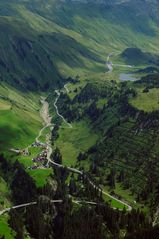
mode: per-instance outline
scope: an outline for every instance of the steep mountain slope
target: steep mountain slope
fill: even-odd
[[[0,6],[6,10],[1,13],[0,25],[1,31],[1,57],[0,61],[1,73],[1,79],[15,86],[30,90],[48,90],[50,86],[54,86],[59,83],[61,77],[56,64],[60,61],[67,65],[70,69],[72,67],[87,68],[84,61],[88,60],[91,62],[101,62],[100,58],[84,46],[79,43],[70,36],[65,34],[65,30],[57,25],[38,15],[33,13],[25,8],[22,3],[12,3],[8,4],[8,9],[5,9],[2,2]]]
[[[0,21],[1,37],[1,56],[0,61],[1,79],[22,88],[26,88],[30,90],[37,90],[35,89],[45,90],[61,81],[61,77],[78,74],[82,72],[104,72],[104,62],[108,53],[112,51],[118,51],[123,50],[127,47],[138,47],[144,49],[148,46],[151,51],[156,51],[158,44],[158,37],[159,31],[157,26],[158,22],[158,18],[156,5],[157,3],[141,1],[98,1],[89,1],[88,3],[79,1],[40,1],[29,0],[27,1],[1,1]]]
[[[158,0],[17,0],[1,0],[0,9],[0,132],[0,165],[0,214],[4,212],[3,209],[12,205],[34,201],[38,204],[19,210],[11,210],[9,214],[0,216],[0,238],[56,238],[60,239],[81,238],[99,239],[112,238],[146,238],[150,239],[152,235],[158,234],[158,227],[151,228],[158,217],[158,208],[159,182],[158,178],[159,166],[158,162],[159,152],[158,148],[159,138],[159,107],[158,60],[159,14]],[[41,102],[45,102],[45,96],[49,103],[52,121],[45,125],[40,116]],[[124,72],[129,75],[134,73],[140,80],[136,82],[119,82],[119,75]],[[41,109],[51,121],[47,107]],[[52,199],[61,199],[60,206],[53,203]],[[104,62],[111,65],[112,69],[108,73]],[[140,67],[136,69],[126,64],[131,64]],[[74,167],[71,173],[66,166]],[[123,211],[113,210],[114,206],[117,210],[125,207]],[[74,176],[72,172],[78,172],[78,177]],[[146,75],[148,71],[152,71],[151,75]],[[13,148],[14,154],[8,151]],[[82,206],[78,201],[82,199]],[[126,212],[132,208],[132,212]]]
[[[53,5],[42,2],[37,5],[35,4],[29,5],[31,10],[35,11],[51,20],[52,20],[61,25],[78,32],[86,37],[89,37],[89,41],[93,40],[97,43],[104,45],[108,49],[112,43],[116,43],[118,47],[129,43],[129,46],[137,44],[143,44],[138,40],[144,38],[145,35],[149,38],[145,39],[145,44],[157,34],[155,27],[155,23],[157,22],[157,16],[153,13],[154,9],[157,11],[155,7],[150,8],[151,4],[144,1],[124,1],[120,4],[116,4],[112,1],[102,1],[107,3],[105,5],[101,4],[97,4],[97,1],[88,1],[87,4],[80,1],[62,1],[62,4],[59,2]],[[153,15],[150,19],[150,12]],[[47,17],[45,12],[47,11]]]
[[[152,65],[150,64],[154,65],[159,66],[159,59],[158,55],[153,54],[146,52],[144,52],[137,48],[128,48],[124,50],[120,55],[121,58],[127,63],[134,65],[147,65],[145,64]]]
[[[153,74],[134,82],[125,82],[117,83],[113,81],[107,83],[99,84],[99,82],[89,83],[80,91],[76,91],[76,96],[72,99],[67,95],[62,92],[58,103],[59,111],[75,128],[70,133],[70,129],[60,128],[58,131],[58,136],[55,142],[62,152],[64,164],[69,165],[75,164],[78,168],[82,167],[95,177],[98,183],[112,193],[129,201],[134,208],[138,207],[145,210],[149,215],[153,215],[158,205],[158,173],[159,169],[158,160],[159,154],[158,147],[159,137],[158,133],[159,127],[159,122],[158,118],[159,112],[159,106],[158,102],[159,96],[158,82],[159,74]],[[92,147],[88,146],[87,139],[84,147],[78,151],[80,155],[73,156],[83,143],[83,138],[79,141],[78,137],[74,138],[74,131],[83,132],[83,121],[89,122],[89,128],[94,129],[93,132],[101,136],[96,139],[96,143]],[[49,99],[51,104],[51,96]],[[94,136],[92,133],[92,141]],[[82,136],[85,137],[85,132]],[[72,149],[67,151],[67,148]]]

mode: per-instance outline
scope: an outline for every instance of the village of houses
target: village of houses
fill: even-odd
[[[27,149],[10,149],[10,151],[16,153],[18,155],[25,156],[29,156],[30,154],[29,150],[28,148],[33,147],[35,148],[40,147],[42,150],[36,157],[32,158],[33,165],[30,166],[26,169],[32,170],[39,169],[43,169],[48,168],[47,156],[48,150],[48,145],[45,143],[39,142],[41,141],[37,141],[31,144]]]

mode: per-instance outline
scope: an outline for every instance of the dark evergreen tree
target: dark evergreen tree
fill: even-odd
[[[34,201],[37,199],[37,191],[36,186],[33,180],[28,174],[23,167],[19,162],[17,162],[14,164],[15,172],[11,185],[12,195],[13,201],[17,204],[21,204],[29,202]]]
[[[56,147],[56,148],[52,155],[53,161],[58,164],[62,164],[62,156],[58,147]]]
[[[74,176],[73,175],[72,173],[69,185],[69,191],[71,195],[72,195],[77,192],[77,188]]]
[[[9,214],[10,215],[9,222],[8,220],[10,227],[11,225],[11,227],[16,233],[16,239],[23,239],[24,237],[24,233],[23,228],[24,226],[22,218],[22,215],[20,214],[15,210],[11,210]]]

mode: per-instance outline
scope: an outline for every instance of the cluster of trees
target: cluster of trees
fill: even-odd
[[[157,164],[157,157],[154,144],[158,137],[156,131],[159,127],[159,111],[148,113],[138,110],[129,104],[128,99],[131,97],[135,97],[136,92],[130,84],[124,82],[119,84],[117,89],[114,88],[114,93],[108,100],[107,106],[100,110],[97,106],[95,100],[86,105],[84,112],[93,120],[94,125],[98,124],[97,127],[101,124],[104,129],[103,136],[97,144],[90,148],[87,152],[80,154],[77,159],[80,164],[80,160],[90,160],[91,164],[90,171],[91,174],[95,174],[99,179],[101,184],[108,184],[112,190],[115,188],[116,181],[120,182],[124,188],[131,190],[138,201],[145,203],[146,200],[152,211],[153,211],[157,204],[158,186],[157,186],[159,182],[157,176],[158,165]],[[83,101],[84,94],[81,93],[80,101]],[[85,98],[85,101],[91,101],[91,96],[89,95],[90,99]],[[95,98],[98,98],[95,93]],[[89,94],[88,88],[87,93]]]
[[[149,90],[150,89],[155,88],[159,88],[159,73],[155,73],[153,74],[149,74],[143,77],[139,80],[134,83],[135,85],[139,85],[139,86],[141,85],[145,87],[145,89]]]
[[[62,113],[69,121],[80,119],[84,117],[89,117],[93,123],[93,125],[100,129],[104,129],[103,136],[98,143],[87,152],[80,154],[77,159],[79,164],[81,160],[91,160],[92,163],[90,168],[90,172],[101,178],[100,179],[101,183],[108,184],[112,190],[115,186],[116,179],[121,182],[124,188],[130,188],[138,200],[149,200],[154,191],[157,192],[157,187],[158,181],[156,175],[157,170],[149,170],[147,173],[151,160],[157,169],[157,157],[153,152],[153,142],[158,139],[155,131],[159,126],[159,115],[158,111],[149,113],[146,113],[137,109],[130,105],[128,99],[136,96],[136,91],[133,87],[133,84],[126,82],[119,83],[111,82],[110,85],[105,86],[98,84],[87,84],[76,97],[72,101],[66,94],[62,94],[59,100],[59,106]],[[102,97],[107,97],[107,104],[102,109],[97,107],[97,100]],[[110,171],[115,167],[116,169],[116,176],[111,172],[103,176],[103,171],[110,167]],[[150,204],[153,208],[155,207],[157,200],[155,199]],[[149,191],[149,183],[150,181],[153,189]],[[153,179],[146,181],[147,174],[151,175],[147,177]]]
[[[104,97],[108,97],[108,96],[110,93],[110,85],[109,87],[105,85],[101,85],[94,83],[95,84],[89,83],[80,91],[80,93],[75,97],[74,102],[84,103],[82,104],[89,102],[93,100],[95,100],[95,101],[99,99],[99,97],[104,98]]]
[[[54,142],[59,136],[58,131],[59,129],[59,125],[57,124],[56,123],[51,133],[51,140],[53,144]]]
[[[9,183],[11,191],[12,199],[15,205],[21,204],[29,202],[34,201],[37,199],[37,189],[35,183],[25,170],[23,166],[17,161],[15,163],[11,163],[5,159],[5,158],[2,154],[0,157],[0,167],[2,170],[3,177],[4,177],[7,182]]]
[[[16,238],[23,239],[27,230],[32,238],[61,239],[83,239],[87,238],[94,239],[110,239],[115,238],[136,239],[140,238],[149,239],[157,239],[159,236],[159,231],[158,227],[153,228],[149,221],[142,212],[134,210],[130,212],[114,210],[108,204],[103,201],[102,193],[99,189],[101,184],[108,184],[113,192],[117,182],[121,183],[124,188],[129,188],[136,196],[137,200],[148,202],[150,207],[155,208],[158,201],[158,189],[159,181],[157,177],[158,163],[157,158],[153,153],[153,141],[156,137],[156,133],[154,129],[158,128],[158,112],[149,113],[145,113],[134,108],[128,103],[128,98],[135,96],[136,92],[125,83],[118,85],[112,82],[110,87],[101,88],[96,85],[87,84],[81,92],[76,98],[72,100],[65,94],[61,94],[59,102],[59,109],[62,113],[69,121],[83,117],[89,117],[95,124],[98,119],[98,124],[102,123],[102,128],[106,125],[103,135],[99,142],[84,153],[80,153],[77,159],[79,165],[82,160],[91,160],[90,172],[76,177],[72,173],[70,176],[67,168],[53,167],[54,175],[49,183],[43,189],[37,189],[33,180],[18,161],[12,164],[0,155],[0,167],[6,180],[10,186],[12,194],[12,200],[15,204],[19,204],[33,201],[37,201],[37,205],[32,206],[25,209],[15,210],[11,210],[10,215],[9,223],[16,233]],[[62,164],[62,156],[60,151],[57,147],[52,154],[52,159],[55,163]],[[99,203],[93,206],[75,204],[71,199],[72,196],[83,201],[94,201]],[[100,110],[97,106],[97,100],[102,97],[108,97],[108,104]],[[52,134],[52,139],[53,143],[57,139],[59,126],[55,125]],[[63,203],[57,205],[52,203],[52,199],[62,199]],[[95,175],[98,179],[92,187],[92,183]]]
[[[34,188],[34,184],[21,165],[17,162],[12,165],[2,156],[0,157],[0,164],[2,172],[8,172],[6,176],[11,183],[11,188],[14,201],[20,202],[24,202],[23,193],[27,200],[36,200],[38,204],[25,209],[11,210],[9,220],[10,225],[16,233],[16,238],[21,239],[29,235],[34,238],[41,239],[72,239],[76,238],[83,239],[111,239],[113,238],[118,239],[123,238],[128,239],[141,238],[156,239],[159,234],[159,227],[153,228],[143,213],[138,210],[132,210],[129,214],[126,210],[120,211],[112,209],[108,204],[103,201],[102,196],[96,188],[89,183],[90,175],[84,175],[76,178],[72,174],[69,181],[69,188],[68,185],[68,178],[69,174],[66,168],[54,168],[54,179],[57,183],[56,191],[51,187],[52,183],[48,184],[43,189],[37,190]],[[76,206],[68,195],[69,193],[83,201],[83,204],[79,205],[78,203]],[[92,206],[88,206],[84,202],[89,200],[95,201],[99,204]],[[53,204],[51,200],[60,198],[64,201],[60,204]],[[61,158],[59,150],[57,148],[55,151],[54,157]],[[19,197],[15,192],[15,187],[18,191],[20,195]],[[83,188],[79,187],[81,183],[85,186]],[[25,190],[21,190],[23,186]],[[20,177],[22,181],[20,182]]]
[[[127,213],[125,209],[123,211],[113,210],[108,204],[103,201],[102,196],[102,191],[103,190],[99,191],[99,184],[96,189],[89,181],[93,182],[93,178],[89,174],[85,174],[82,176],[76,177],[72,174],[69,180],[69,185],[67,185],[69,173],[68,173],[67,169],[63,169],[55,168],[54,171],[56,179],[58,183],[58,188],[56,193],[56,197],[60,195],[61,198],[63,198],[64,202],[63,204],[57,206],[57,215],[54,220],[54,234],[55,238],[59,238],[63,239],[72,238],[82,239],[89,238],[93,239],[97,238],[101,239],[112,238],[128,238],[133,234],[138,234],[145,230],[152,230],[151,224],[144,214],[138,210],[132,210],[132,212]],[[68,197],[68,191],[69,189],[69,194],[83,201],[94,201],[99,203],[95,206],[89,206],[85,203],[74,208],[74,204]],[[59,157],[60,152],[57,148],[55,155]],[[115,177],[115,172],[111,171],[110,173],[112,177]],[[122,171],[120,176],[121,180],[124,178]],[[122,237],[121,236],[121,231],[124,232]],[[81,184],[85,186],[81,188]],[[82,158],[83,154],[79,157]]]
[[[111,94],[116,86],[114,82],[111,82],[110,85],[99,85],[95,83],[94,84],[88,83],[75,97],[71,100],[67,94],[61,93],[58,103],[58,108],[61,113],[68,121],[69,122],[82,119],[84,117],[89,117],[92,121],[97,120],[100,115],[102,114],[103,110],[98,108],[96,103],[99,99],[104,98],[111,97]],[[52,101],[51,97],[49,101]]]
[[[85,109],[86,115],[88,115],[92,122],[96,121],[101,115],[103,113],[103,109],[98,108],[96,103],[94,100],[86,110]]]

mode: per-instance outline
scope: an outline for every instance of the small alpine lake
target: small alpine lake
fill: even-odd
[[[135,78],[133,74],[125,73],[121,73],[119,77],[120,81],[134,81],[138,80],[136,77]]]

